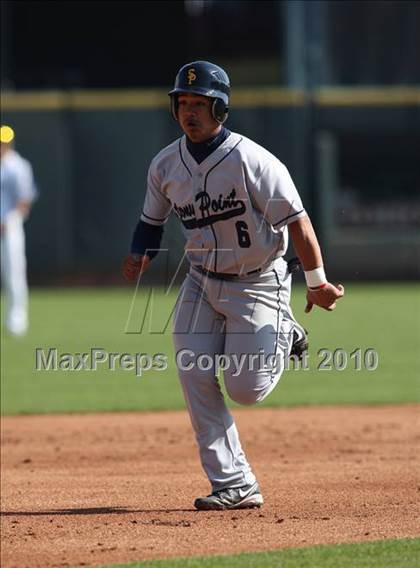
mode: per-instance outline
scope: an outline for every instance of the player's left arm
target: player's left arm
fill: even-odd
[[[15,173],[16,177],[16,208],[25,220],[28,217],[34,200],[36,199],[38,192],[35,185],[32,166],[30,164],[27,160],[22,159],[19,163],[19,167],[17,168]]]
[[[303,266],[307,285],[307,304],[305,310],[307,313],[311,311],[313,305],[317,305],[329,311],[335,310],[337,300],[344,296],[344,287],[340,284],[336,286],[329,282],[326,277],[323,265],[323,260],[321,250],[316,235],[309,217],[304,216],[289,224],[289,233],[293,243],[294,248]]]
[[[301,199],[293,181],[286,166],[277,159],[273,158],[265,166],[260,176],[254,183],[248,185],[248,189],[253,203],[276,232],[281,232],[283,228],[293,221],[306,215]]]

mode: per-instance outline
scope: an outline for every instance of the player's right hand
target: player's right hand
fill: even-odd
[[[140,255],[130,254],[124,259],[122,269],[122,274],[124,278],[128,281],[137,281],[140,275],[144,273],[147,269],[150,263],[150,258],[146,255]]]
[[[321,288],[315,289],[308,288],[306,296],[307,300],[307,304],[305,310],[308,314],[312,309],[313,305],[316,305],[326,310],[331,311],[335,309],[337,300],[344,296],[344,287],[339,283],[337,287],[327,281],[327,284]]]

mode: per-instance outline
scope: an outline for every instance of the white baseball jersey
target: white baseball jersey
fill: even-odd
[[[141,220],[154,225],[162,225],[167,220],[172,208],[180,219],[187,240],[186,249],[190,263],[215,272],[236,274],[249,272],[265,266],[286,252],[288,241],[287,224],[306,215],[298,192],[286,167],[272,154],[248,138],[232,132],[228,138],[199,165],[187,150],[185,135],[158,153],[151,163],[148,175],[148,185]]]
[[[36,195],[36,191],[34,183],[32,165],[15,150],[9,149],[1,159],[1,218],[3,223],[9,213],[16,208],[19,201],[25,201],[32,202]]]

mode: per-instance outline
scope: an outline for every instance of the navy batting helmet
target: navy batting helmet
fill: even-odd
[[[174,87],[169,93],[171,100],[171,110],[173,115],[176,120],[178,119],[178,95],[182,93],[192,93],[209,97],[214,99],[212,107],[212,114],[214,119],[221,124],[225,121],[228,115],[228,111],[230,88],[230,82],[227,73],[220,67],[212,63],[205,61],[196,61],[184,65],[179,71],[176,77]]]

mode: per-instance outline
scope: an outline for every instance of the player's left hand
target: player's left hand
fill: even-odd
[[[22,216],[23,220],[25,220],[28,218],[30,210],[30,202],[23,200],[22,200],[17,203],[17,209],[20,213]]]
[[[317,289],[312,289],[308,288],[306,296],[307,302],[305,312],[308,313],[312,310],[313,305],[316,305],[328,311],[333,311],[336,307],[336,301],[344,296],[344,286],[339,283],[337,287],[328,282],[324,287]]]

